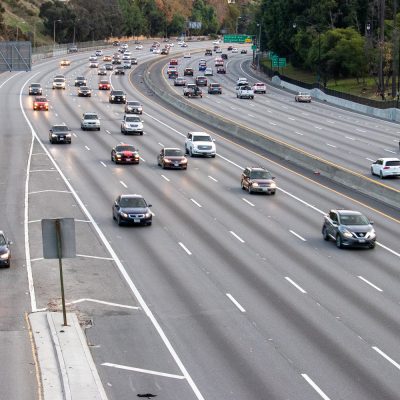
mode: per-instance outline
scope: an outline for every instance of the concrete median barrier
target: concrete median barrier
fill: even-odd
[[[162,85],[156,83],[152,78],[152,73],[159,73],[157,67],[161,64],[166,62],[166,58],[161,62],[158,60],[149,62],[144,71],[144,82],[150,90],[169,104],[190,117],[200,123],[206,122],[216,130],[254,145],[258,146],[275,155],[302,167],[312,171],[318,171],[319,174],[343,185],[380,201],[395,208],[400,209],[400,191],[362,175],[330,162],[296,147],[240,124],[234,122],[201,107],[201,99],[192,99],[188,101],[183,97],[171,92],[166,84]]]

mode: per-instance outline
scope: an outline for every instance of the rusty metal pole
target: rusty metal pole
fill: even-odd
[[[56,218],[55,223],[56,229],[57,245],[57,249],[59,264],[60,277],[61,289],[62,309],[63,313],[63,325],[67,327],[67,323],[66,308],[65,303],[64,284],[63,280],[62,259],[62,242],[61,233],[60,220]]]

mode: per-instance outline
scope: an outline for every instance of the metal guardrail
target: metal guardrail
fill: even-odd
[[[395,100],[382,101],[370,99],[346,93],[327,88],[323,88],[320,84],[316,83],[312,83],[312,84],[297,80],[284,75],[266,66],[261,64],[260,67],[261,71],[263,72],[271,78],[278,75],[281,80],[310,90],[315,88],[320,90],[326,94],[332,96],[353,102],[367,106],[375,108],[382,109],[399,108],[399,101]]]

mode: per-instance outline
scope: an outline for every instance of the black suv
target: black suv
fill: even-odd
[[[337,248],[350,247],[362,247],[375,248],[376,234],[371,221],[365,216],[357,211],[336,209],[330,211],[324,218],[324,222],[322,228],[322,233],[324,240],[328,241],[330,239],[335,240]]]
[[[71,132],[69,128],[65,125],[63,124],[59,124],[61,125],[53,125],[51,129],[49,131],[49,139],[50,143],[66,143],[71,144]]]
[[[74,86],[78,86],[78,87],[82,86],[86,86],[87,85],[87,81],[85,77],[83,76],[77,76],[74,82]]]
[[[248,190],[249,193],[253,193],[257,192],[259,193],[276,194],[276,184],[274,181],[275,177],[271,175],[269,171],[261,167],[246,167],[242,173],[241,178],[241,186],[243,190]]]
[[[114,103],[125,104],[126,102],[126,97],[123,91],[121,90],[111,90],[110,94],[109,95],[109,101],[110,103]]]
[[[12,243],[6,237],[3,231],[0,231],[0,266],[9,267],[10,267],[11,259],[11,253],[10,246]]]
[[[120,226],[124,224],[152,225],[152,214],[150,210],[151,204],[147,204],[143,197],[141,195],[133,194],[125,194],[117,197],[114,203],[112,213],[113,211],[113,218],[118,224]]]
[[[40,84],[38,83],[31,83],[29,87],[29,95],[42,95],[42,88]]]

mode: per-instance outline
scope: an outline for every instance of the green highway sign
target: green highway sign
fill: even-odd
[[[252,50],[256,50],[257,48],[257,46],[256,45],[252,45],[251,48]]]
[[[274,59],[271,60],[272,66],[273,67],[278,67],[278,58]]]
[[[236,34],[232,35],[224,35],[224,43],[252,43],[253,41],[253,36],[249,35],[241,34]]]
[[[286,67],[286,58],[279,58],[278,61],[278,66],[281,67]]]

